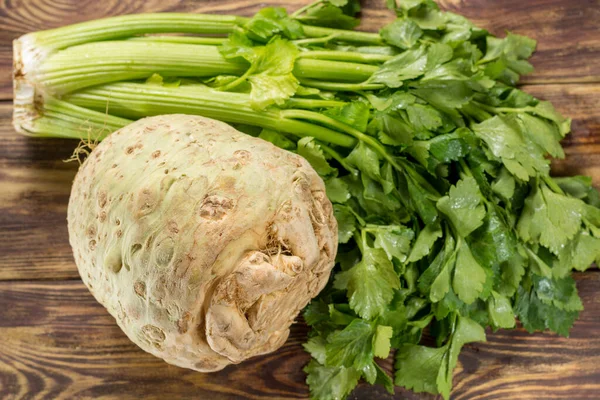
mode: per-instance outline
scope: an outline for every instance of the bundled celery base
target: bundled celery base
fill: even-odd
[[[376,34],[349,30],[358,22],[350,15],[358,9],[355,1],[320,1],[289,16],[282,9],[266,8],[252,18],[174,14],[121,17],[27,35],[16,42],[15,125],[19,131],[36,136],[99,138],[135,119],[165,113],[191,113],[223,120],[306,158],[325,181],[339,227],[340,248],[335,271],[327,288],[306,309],[303,316],[312,329],[305,348],[313,357],[306,370],[313,399],[344,399],[361,379],[393,391],[395,385],[449,397],[453,371],[463,344],[485,340],[484,327],[513,329],[516,316],[529,332],[549,329],[566,337],[582,306],[570,271],[583,271],[600,258],[600,200],[588,177],[550,178],[549,157],[565,157],[559,141],[570,131],[570,123],[549,104],[514,88],[520,76],[533,70],[527,60],[535,48],[535,41],[512,33],[499,40],[459,15],[441,12],[431,0],[416,0],[393,7],[399,18]],[[375,361],[386,357],[395,349],[395,374],[392,379]],[[436,342],[436,347],[420,346],[422,331],[428,327]],[[135,36],[150,33],[191,33],[211,36]]]

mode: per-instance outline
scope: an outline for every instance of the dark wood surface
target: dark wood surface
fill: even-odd
[[[286,345],[276,353],[258,358],[215,374],[201,374],[171,366],[145,353],[129,342],[105,310],[97,304],[80,281],[69,248],[65,221],[68,196],[77,165],[65,162],[76,145],[73,141],[35,139],[18,136],[11,127],[11,86],[12,40],[23,33],[89,19],[132,12],[175,11],[253,14],[263,3],[246,0],[210,1],[186,0],[5,0],[0,2],[0,101],[0,142],[0,399],[81,398],[137,399],[142,398],[261,399],[304,398],[308,395],[301,369],[308,359],[301,347],[307,331],[302,323],[296,324]],[[593,176],[596,186],[600,186],[600,0],[442,0],[443,7],[467,16],[498,35],[507,30],[537,38],[539,45],[533,60],[537,72],[525,79],[525,90],[541,98],[552,101],[559,110],[573,118],[573,133],[565,142],[567,159],[552,163],[554,174],[585,174]],[[469,345],[463,352],[455,375],[453,399],[591,399],[600,397],[600,271],[577,275],[578,286],[585,307],[568,340],[545,333],[530,335],[521,329],[489,333],[487,343]],[[392,17],[379,1],[367,1],[362,29],[375,30]],[[360,386],[350,397],[356,399],[406,399],[429,398],[398,389],[394,397],[376,387]],[[267,3],[295,9],[307,1],[279,0]],[[383,365],[391,369],[391,359]]]
[[[218,373],[204,374],[171,366],[142,351],[126,338],[103,307],[96,303],[83,284],[77,280],[64,281],[0,281],[0,375],[0,398],[65,398],[171,399],[184,398],[209,399],[278,399],[305,398],[307,394],[302,368],[309,359],[300,344],[305,341],[306,329],[302,323],[294,325],[291,336],[283,348],[272,354],[252,359],[238,366],[231,366]],[[521,330],[501,331],[488,335],[488,342],[468,345],[461,354],[455,377],[453,399],[593,399],[600,391],[599,371],[600,354],[600,272],[577,275],[579,291],[586,307],[568,339],[549,334],[530,335]],[[356,399],[417,399],[425,397],[398,389],[395,397],[380,389],[363,385],[350,397]],[[392,364],[390,359],[383,364],[389,370]]]

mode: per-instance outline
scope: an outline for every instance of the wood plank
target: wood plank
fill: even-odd
[[[78,277],[68,242],[66,223],[66,210],[70,186],[78,166],[74,163],[64,163],[76,146],[76,142],[69,140],[29,138],[17,135],[10,124],[11,112],[10,103],[0,104],[0,203],[0,280],[19,279],[69,279]],[[586,174],[593,177],[595,185],[600,188],[600,84],[588,85],[531,85],[523,88],[541,98],[552,101],[560,111],[573,117],[573,132],[564,142],[567,158],[553,163],[553,172],[558,175]]]
[[[215,374],[203,374],[171,366],[141,350],[127,339],[104,308],[97,303],[80,281],[51,282],[0,282],[0,304],[4,305],[0,311],[0,334],[3,339],[0,343],[0,399],[16,399],[24,397],[62,399],[80,398],[159,399],[167,398],[258,399],[305,398],[307,394],[302,368],[310,359],[301,346],[306,337],[306,325],[296,324],[285,346],[274,354],[256,358],[239,366],[233,366]]]
[[[78,398],[160,399],[164,398],[257,399],[279,399],[304,398],[308,395],[302,368],[309,359],[301,346],[306,336],[306,325],[294,324],[290,338],[281,350],[269,355],[262,356],[213,374],[202,374],[169,365],[139,349],[125,337],[107,311],[96,302],[80,281],[58,281],[54,282],[0,282],[0,289],[0,374],[0,399],[37,398],[67,399]],[[521,329],[488,333],[488,343],[469,344],[461,354],[455,377],[453,399],[582,399],[595,397],[600,387],[600,295],[597,288],[600,283],[600,271],[577,275],[578,286],[585,308],[568,339],[545,333],[530,335]],[[390,396],[380,388],[361,385],[350,398],[357,399],[415,399],[432,398],[397,389],[395,396]],[[391,357],[382,364],[389,370],[392,363]]]
[[[539,41],[538,51],[532,60],[536,70],[535,74],[525,78],[524,82],[600,82],[600,38],[597,34],[600,28],[600,8],[597,0],[580,0],[573,2],[562,0],[506,0],[501,2],[492,0],[441,0],[440,4],[444,8],[467,16],[481,26],[501,36],[507,30],[533,37]],[[293,10],[312,0],[275,0],[263,3],[246,0],[205,0],[201,2],[193,0],[154,0],[141,2],[114,0],[95,1],[91,0],[63,0],[59,5],[54,2],[35,0],[22,0],[14,2],[0,2],[0,99],[10,99],[12,95],[12,40],[27,32],[52,28],[67,24],[116,15],[132,13],[175,11],[251,15],[264,6],[281,6]],[[385,2],[377,0],[364,1],[363,22],[361,30],[376,31],[394,18],[392,13],[384,7]]]
[[[595,271],[576,275],[577,285],[585,307],[569,338],[562,338],[549,334],[537,334],[531,335],[521,329],[512,331],[502,330],[488,336],[488,342],[470,345],[461,353],[459,369],[455,372],[454,389],[452,398],[457,400],[526,399],[587,399],[596,398],[600,390],[600,322],[600,292],[597,287],[600,282],[600,272]]]
[[[11,124],[12,104],[3,102],[0,107],[0,279],[65,279],[78,277],[73,261],[68,240],[66,213],[71,184],[77,168],[77,164],[62,162],[71,154],[77,143],[71,140],[45,139],[35,139],[16,134]]]
[[[463,15],[482,27],[501,37],[507,31],[531,37],[538,41],[537,51],[531,60],[535,68],[535,73],[525,77],[522,83],[551,83],[600,82],[600,2],[596,0],[577,0],[573,1],[557,0],[505,0],[501,1],[487,0],[439,0],[440,5],[444,8]]]
[[[562,160],[553,160],[553,174],[562,176],[579,174],[593,176],[596,188],[600,188],[600,84],[582,85],[572,85],[525,85],[521,89],[541,99],[550,101],[564,115],[572,118],[572,133],[561,142],[565,148],[566,158]]]

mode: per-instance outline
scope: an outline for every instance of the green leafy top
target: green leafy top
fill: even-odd
[[[251,18],[244,26],[246,33],[250,39],[260,42],[266,43],[278,34],[290,39],[296,39],[304,36],[302,25],[295,19],[288,17],[287,12],[284,8],[278,7],[268,7],[262,9]]]
[[[476,180],[470,176],[459,181],[456,185],[451,187],[448,195],[439,199],[437,203],[438,209],[447,216],[453,226],[461,237],[465,237],[482,225],[485,214],[485,208],[481,203],[481,195]]]
[[[344,29],[352,29],[357,26],[360,21],[353,16],[360,11],[360,3],[356,0],[321,0],[299,10],[294,15],[296,20],[308,25],[314,25],[333,28]]]
[[[345,397],[360,378],[393,389],[390,377],[372,365],[374,357],[387,355],[390,348],[397,349],[394,384],[449,398],[454,368],[463,344],[485,340],[484,327],[513,329],[517,316],[528,331],[549,329],[566,336],[582,307],[569,271],[584,270],[600,258],[600,198],[586,177],[549,178],[549,158],[565,156],[559,141],[568,133],[570,124],[551,105],[513,87],[521,74],[532,71],[527,59],[535,49],[535,41],[512,33],[499,40],[459,15],[443,12],[430,0],[391,2],[399,18],[379,31],[389,51],[373,50],[388,56],[366,83],[377,89],[335,93],[347,105],[321,109],[322,121],[360,139],[352,149],[321,147],[312,139],[301,139],[297,148],[324,178],[339,226],[340,247],[332,284],[306,309],[305,316],[313,335],[307,346],[314,358],[306,369],[313,399]],[[419,345],[420,335],[427,325],[436,342],[435,348]],[[357,46],[336,47],[352,51],[372,51]],[[335,48],[330,41],[321,49],[312,45],[311,50]],[[317,341],[323,350],[313,350]]]
[[[261,110],[273,104],[281,105],[295,93],[299,86],[299,82],[292,73],[299,50],[290,42],[277,36],[273,37],[265,46],[254,46],[248,38],[238,31],[232,35],[221,47],[221,53],[227,58],[235,58],[242,57],[250,63],[248,70],[240,77],[228,82],[218,89],[225,90],[230,90],[246,81],[251,85],[250,97],[252,107]]]

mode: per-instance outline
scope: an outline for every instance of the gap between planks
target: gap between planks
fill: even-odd
[[[83,283],[79,276],[67,276],[65,277],[60,277],[56,278],[50,277],[42,277],[34,279],[30,278],[20,278],[0,279],[0,290],[2,284],[7,283],[12,283],[25,284],[29,283],[50,282],[57,282],[55,283],[66,282],[78,281]]]

